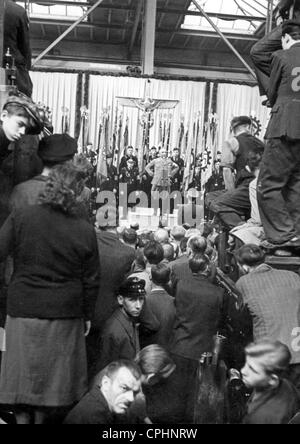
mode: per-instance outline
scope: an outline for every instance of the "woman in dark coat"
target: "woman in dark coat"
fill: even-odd
[[[73,166],[61,165],[53,169],[39,204],[15,211],[10,215],[0,231],[0,262],[10,254],[14,256],[14,273],[8,289],[6,332],[6,350],[3,354],[0,379],[0,403],[9,405],[15,409],[17,423],[29,423],[33,412],[35,423],[42,423],[48,408],[53,408],[69,406],[80,400],[87,390],[87,371],[85,337],[89,331],[91,318],[98,289],[99,275],[99,262],[96,238],[93,227],[80,217],[77,200],[84,186],[84,179],[81,172]]]

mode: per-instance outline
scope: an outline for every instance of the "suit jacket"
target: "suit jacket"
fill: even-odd
[[[267,264],[263,264],[251,273],[240,278],[237,284],[237,288],[241,294],[244,302],[247,306],[251,315],[253,322],[254,341],[267,340],[278,340],[287,345],[291,351],[293,364],[300,363],[300,351],[292,347],[292,343],[295,338],[292,334],[293,330],[300,325],[300,280],[299,275],[290,271],[274,269]]]
[[[247,413],[243,420],[243,424],[251,425],[258,424],[272,424],[276,425],[283,424],[288,424],[291,419],[292,419],[299,409],[300,405],[298,393],[294,386],[286,380],[282,380],[279,386],[275,389],[262,394],[257,400],[250,399],[247,408]]]
[[[104,322],[109,318],[118,306],[116,297],[119,289],[123,281],[129,274],[136,255],[135,250],[123,244],[119,239],[117,235],[118,234],[103,231],[96,233],[100,260],[100,266],[101,274],[99,291],[95,309],[95,314],[93,322],[93,327],[99,330],[103,327]]]
[[[29,21],[25,9],[19,5],[15,4],[12,0],[6,0],[4,24],[4,55],[6,52],[7,48],[10,48],[12,56],[14,57],[17,69],[17,85],[19,90],[31,97],[32,89],[32,83],[28,72],[31,67],[31,54],[29,28]]]
[[[103,395],[99,387],[95,386],[92,390],[87,393],[76,406],[72,409],[64,420],[64,424],[115,424],[114,417],[109,408],[108,404]]]
[[[193,276],[187,280],[179,280],[176,286],[175,300],[176,314],[175,326],[173,331],[172,352],[187,359],[199,359],[204,352],[212,352],[214,344],[214,337],[222,320],[222,315],[224,291],[210,282],[205,276]]]
[[[160,323],[160,327],[158,331],[146,339],[145,344],[158,344],[167,349],[168,349],[175,321],[175,317],[176,313],[175,309],[174,298],[168,294],[165,290],[161,289],[153,289],[147,299],[147,304],[149,308],[159,321]]]
[[[299,123],[300,115],[300,74],[299,70],[300,62],[300,42],[293,46],[288,50],[281,50],[273,53],[271,74],[268,92],[268,97],[272,106],[271,118],[266,135],[267,139],[284,137],[295,140],[300,140],[300,127]]]
[[[137,330],[133,320],[124,313],[121,308],[118,308],[108,320],[106,323],[102,334],[99,351],[99,357],[97,365],[97,371],[100,371],[113,361],[124,359],[133,360],[140,348]]]

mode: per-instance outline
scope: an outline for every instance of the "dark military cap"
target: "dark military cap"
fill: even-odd
[[[66,134],[56,134],[49,136],[42,139],[39,145],[38,155],[44,162],[56,164],[65,162],[72,159],[77,152],[77,141],[73,138]]]
[[[106,158],[107,159],[112,159],[113,157],[112,153],[107,153]]]
[[[146,284],[145,280],[140,279],[136,277],[129,277],[124,281],[119,290],[119,294],[124,297],[131,298],[137,298],[141,296],[145,296],[146,294],[145,288]]]
[[[231,122],[231,129],[233,130],[237,127],[243,125],[251,125],[252,123],[252,121],[250,117],[246,116],[237,116],[239,117],[234,117]]]
[[[44,127],[44,116],[42,112],[42,109],[29,98],[26,95],[19,93],[20,94],[10,95],[3,106],[4,111],[8,106],[13,105],[19,106],[25,110],[31,120],[28,133],[33,134],[40,134]]]

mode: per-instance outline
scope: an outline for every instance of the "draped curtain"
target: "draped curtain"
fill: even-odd
[[[120,106],[117,97],[128,97],[143,98],[147,92],[151,99],[178,100],[178,106],[173,110],[156,110],[153,114],[154,121],[150,133],[149,144],[157,146],[161,141],[162,133],[170,131],[169,149],[178,145],[181,129],[182,150],[184,155],[187,148],[188,142],[187,133],[192,131],[196,123],[200,128],[200,138],[197,152],[201,151],[201,140],[203,134],[206,82],[166,80],[151,79],[149,84],[148,79],[139,78],[90,75],[89,92],[87,99],[87,104],[89,111],[89,139],[97,148],[99,141],[99,127],[104,112],[109,113],[109,124],[110,144],[114,133],[119,139],[124,139],[125,128],[128,124],[128,144],[138,148],[142,145],[142,126],[138,123],[142,113],[138,109]],[[58,133],[62,131],[63,107],[68,109],[69,134],[74,137],[76,114],[76,97],[78,78],[78,74],[41,72],[32,72],[31,76],[33,83],[33,100],[45,104],[52,110],[54,131]],[[231,118],[238,115],[253,115],[260,120],[263,128],[259,137],[263,138],[269,117],[269,109],[261,105],[261,99],[257,87],[229,84],[223,83],[218,85],[216,115],[217,113],[217,149],[222,151],[222,142],[228,138]]]
[[[99,126],[104,110],[110,114],[110,125],[111,133],[113,133],[116,120],[116,114],[121,115],[122,129],[121,131],[123,136],[127,120],[128,124],[128,143],[133,146],[139,148],[142,142],[142,128],[139,124],[140,111],[134,108],[122,107],[118,102],[117,97],[128,97],[143,98],[146,92],[146,90],[151,99],[174,100],[179,100],[178,106],[173,110],[156,110],[153,115],[154,119],[154,124],[150,131],[150,146],[154,145],[157,146],[161,141],[161,122],[166,128],[170,128],[170,150],[178,144],[180,125],[183,120],[186,132],[196,119],[200,112],[203,119],[205,98],[205,83],[200,82],[186,81],[161,80],[151,79],[149,84],[147,79],[124,77],[101,76],[91,75],[90,78],[89,100],[90,122],[90,138],[96,147],[98,143]],[[120,118],[118,118],[118,125],[119,127]]]
[[[217,112],[219,123],[219,149],[222,150],[222,142],[228,138],[230,131],[230,122],[233,117],[241,115],[253,115],[258,119],[259,119],[262,125],[262,130],[259,137],[263,139],[269,118],[270,109],[261,104],[262,100],[259,94],[258,87],[254,87],[230,84],[219,84],[217,102]]]
[[[41,72],[32,72],[30,73],[33,84],[33,93],[32,97],[35,102],[40,102],[49,107],[52,112],[52,125],[53,123],[55,133],[61,133],[62,131],[64,113],[62,108],[67,108],[65,117],[67,117],[69,129],[68,133],[74,137],[75,127],[76,103],[76,95],[78,74]]]

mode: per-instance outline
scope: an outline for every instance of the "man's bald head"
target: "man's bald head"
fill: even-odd
[[[169,242],[169,234],[167,230],[163,229],[160,229],[156,231],[154,235],[154,240],[159,243],[162,244],[170,243]]]

